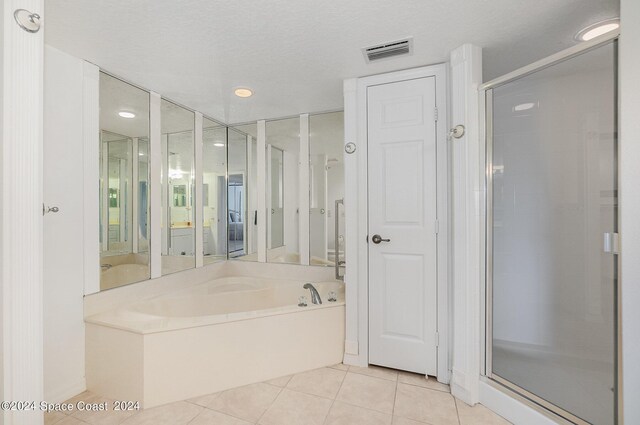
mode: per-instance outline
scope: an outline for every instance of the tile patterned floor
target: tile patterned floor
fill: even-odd
[[[373,366],[362,368],[339,364],[331,367],[319,369],[267,381],[137,412],[74,412],[70,415],[58,412],[45,415],[45,425],[248,425],[252,424],[265,425],[509,425],[507,421],[481,405],[470,407],[450,395],[448,386],[439,383],[433,378],[426,379],[422,376]],[[110,401],[86,391],[68,401],[74,403],[81,400],[94,403]]]

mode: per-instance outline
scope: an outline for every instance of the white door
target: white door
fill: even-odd
[[[368,87],[368,129],[369,269],[369,363],[423,374],[436,375],[437,371],[436,236],[436,109],[435,76]]]

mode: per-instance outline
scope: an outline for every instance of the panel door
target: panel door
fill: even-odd
[[[437,374],[437,321],[436,180],[436,169],[435,76],[368,87],[369,223],[369,363],[429,375]]]

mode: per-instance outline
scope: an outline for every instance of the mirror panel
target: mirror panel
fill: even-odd
[[[299,204],[298,200],[299,182],[300,138],[300,122],[299,117],[266,122],[267,166],[267,183],[266,187],[267,211],[267,262],[286,263],[300,264],[299,235]]]
[[[227,178],[226,173],[227,155],[226,151],[227,141],[227,131],[225,126],[204,117],[203,122],[203,186],[202,190],[203,202],[203,244],[204,264],[209,264],[227,259],[227,219],[226,192]]]
[[[343,152],[344,130],[344,112],[334,112],[309,116],[309,140],[310,168],[309,172],[310,214],[309,236],[310,254],[310,265],[334,266],[337,257],[343,266],[344,257],[344,209],[342,204],[338,201],[344,199],[344,165]],[[338,225],[336,233],[336,222]]]
[[[138,217],[137,231],[138,235],[137,241],[138,245],[138,253],[145,253],[149,258],[150,234],[149,222],[150,212],[149,177],[150,173],[150,146],[148,138],[138,138],[137,145],[137,149],[134,142],[134,157],[136,157],[135,151],[137,151],[138,165],[137,174],[138,190],[137,194],[138,202],[138,211],[133,213]]]
[[[257,193],[256,189],[257,175],[257,146],[256,137],[257,127],[255,123],[228,128],[228,212],[227,216],[228,224],[228,247],[230,259],[239,259],[247,261],[257,261]]]
[[[162,98],[161,105],[162,189],[163,222],[162,231],[162,276],[195,267],[195,247],[194,198],[195,176],[194,161],[194,113]]]
[[[149,143],[149,93],[122,81],[101,71],[99,80],[100,90],[100,190],[99,211],[101,272],[100,277],[100,289],[105,290],[144,280],[150,279],[148,222],[149,214],[149,193],[148,189],[149,173],[148,161]]]
[[[284,153],[281,149],[268,145],[266,158],[268,162],[267,167],[267,181],[270,182],[267,188],[268,233],[267,244],[270,250],[285,246],[284,239],[284,178],[283,174],[284,170]]]

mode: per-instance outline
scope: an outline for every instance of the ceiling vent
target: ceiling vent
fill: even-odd
[[[413,52],[413,37],[407,37],[409,38],[385,43],[378,45],[367,47],[362,49],[365,59],[368,63],[379,60],[396,56],[405,55],[411,55]]]

